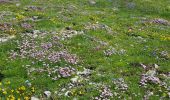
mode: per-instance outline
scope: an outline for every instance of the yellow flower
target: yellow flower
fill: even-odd
[[[170,36],[164,36],[162,35],[160,36],[161,40],[170,40]]]
[[[35,92],[35,88],[33,86],[31,89],[32,92]]]
[[[19,91],[17,89],[16,92],[17,93],[19,94]]]
[[[81,92],[80,90],[79,94],[83,94],[82,90]]]
[[[25,18],[26,17],[18,13],[16,15],[16,19],[21,20]]]
[[[8,85],[12,83],[9,81],[6,82],[7,86]]]
[[[131,27],[129,30],[128,28],[128,32],[132,32],[132,31]]]
[[[24,91],[25,90],[26,90],[25,86],[21,86],[19,89]]]
[[[1,92],[5,95],[7,94],[7,91],[5,91]]]
[[[14,28],[10,28],[9,33],[12,35],[16,34],[16,30]]]
[[[15,97],[13,95],[9,95],[8,97],[9,99],[7,100],[15,100]]]
[[[27,97],[24,97],[24,100],[29,100],[29,97],[25,96]]]
[[[12,88],[11,92],[13,93],[14,91]]]

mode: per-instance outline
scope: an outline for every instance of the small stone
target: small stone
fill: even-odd
[[[73,100],[79,100],[77,98],[73,98]]]
[[[30,80],[26,80],[25,82],[27,86],[31,87],[32,84],[28,81]]]
[[[39,98],[35,97],[31,97],[31,100],[41,100]]]
[[[147,66],[141,63],[140,65],[145,69],[147,68]]]
[[[60,91],[64,92],[66,89],[67,88],[64,88]]]
[[[168,95],[170,99],[170,92],[168,92]]]
[[[68,96],[70,96],[70,93],[72,92],[68,91],[63,95]]]
[[[39,34],[40,32],[40,30],[34,30],[33,33],[35,34]]]
[[[51,97],[51,92],[49,91],[45,91],[44,94],[47,98]]]
[[[12,36],[4,37],[1,38],[0,36],[0,43],[3,42],[5,42],[11,39],[15,38],[15,36],[13,34]]]
[[[157,69],[160,67],[156,64],[154,64],[156,70]]]
[[[77,72],[78,76],[79,75],[89,76],[91,74],[91,70],[89,69],[85,69],[85,67],[83,72]]]
[[[76,76],[73,78],[71,78],[71,82],[73,83],[77,83],[78,82],[78,78],[80,77]]]
[[[22,4],[19,3],[17,3],[16,6],[18,7]]]
[[[156,71],[154,70],[149,70],[146,74],[150,76],[155,76],[156,75]]]
[[[95,5],[96,3],[96,1],[94,0],[89,0],[89,4],[91,5]]]

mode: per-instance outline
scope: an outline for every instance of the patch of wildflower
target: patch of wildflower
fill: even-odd
[[[16,15],[16,19],[18,20],[22,20],[26,17],[18,13]]]
[[[166,36],[162,35],[161,34],[160,39],[165,41],[165,40],[169,41],[170,40],[170,36]]]
[[[165,25],[170,25],[170,22],[167,20],[159,18],[154,18],[156,19],[151,20],[152,23]]]
[[[160,82],[159,78],[154,76],[151,76],[146,74],[142,74],[141,80],[140,83],[142,86],[146,86],[148,82],[149,84],[151,82],[152,83],[159,84]]]
[[[105,51],[104,50],[104,54],[107,56],[110,56],[114,54],[116,54],[117,50],[116,52],[115,48],[110,48],[112,49],[109,49]]]
[[[17,33],[16,29],[11,25],[13,24],[7,23],[3,23],[1,24],[0,25],[0,31],[2,31],[10,35],[15,35]]]
[[[32,72],[37,73],[47,73],[47,76],[51,78],[53,80],[57,80],[61,78],[66,78],[71,76],[75,74],[76,70],[76,69],[70,66],[68,67],[59,67],[57,66],[53,67],[49,67],[49,65],[44,65],[44,67],[40,68],[28,68],[27,66],[27,69],[28,73],[27,73],[31,78],[31,73],[34,73]]]
[[[112,29],[108,26],[104,24],[101,24],[97,22],[93,23],[88,23],[85,25],[85,29],[88,30],[94,30],[101,29],[105,30],[109,33],[112,33]],[[96,19],[94,18],[92,17],[92,19]]]
[[[9,33],[11,35],[15,35],[16,34],[16,30],[14,28],[10,28]]]
[[[60,34],[62,38],[62,40],[69,38],[72,38],[74,36],[84,34],[84,32],[82,31],[77,31],[72,29],[68,27],[69,28],[63,29],[60,31]]]
[[[152,88],[152,91],[155,91],[153,90],[158,91],[156,92],[148,92],[151,93],[153,96],[153,93],[157,94],[162,98],[169,98],[168,91],[170,91],[170,87],[167,85],[169,84],[168,73],[167,75],[163,73],[161,73],[159,72],[158,74],[157,69],[160,67],[156,64],[153,65],[155,66],[151,65],[147,65],[141,64],[142,68],[143,67],[145,71],[146,72],[141,75],[140,86],[141,86],[148,90],[149,90],[151,85],[156,86],[155,88],[154,86],[154,90]],[[144,98],[148,98],[151,96],[147,94],[146,94]]]
[[[118,50],[112,47],[109,47],[109,49],[105,50],[104,53],[106,56],[110,56],[115,54],[122,55],[126,53],[126,50],[122,49]]]
[[[47,61],[47,60],[51,62],[51,63],[55,63],[59,62],[63,60],[70,64],[77,64],[78,62],[78,57],[74,54],[70,54],[67,50],[55,51],[54,52],[53,47],[60,46],[57,42],[57,46],[55,40],[57,38],[51,38],[50,42],[37,43],[37,41],[33,38],[29,36],[26,35],[26,37],[24,34],[23,39],[18,45],[18,51],[11,51],[10,55],[12,56],[9,58],[13,59],[11,58],[16,58],[17,56],[21,58],[21,59],[26,58],[32,58],[38,61]]]
[[[70,76],[74,73],[75,69],[67,67],[63,67],[65,68],[60,68],[59,70],[59,74],[63,77],[69,77]]]
[[[12,24],[8,23],[1,23],[0,25],[0,29],[1,31],[5,31],[9,30],[12,26]]]
[[[61,88],[57,91],[55,93],[56,95],[61,96],[68,96],[66,97],[73,96],[80,96],[84,95],[87,91],[85,87],[84,89],[84,86],[86,81],[84,79],[80,78],[79,77],[78,81],[74,82],[70,82],[62,86],[60,86]]]
[[[108,100],[113,97],[113,93],[112,92],[109,88],[110,87],[105,87],[107,86],[103,87],[102,88],[100,91],[100,95],[99,96],[94,98],[96,100]]]
[[[119,78],[117,79],[113,79],[113,84],[115,85],[115,89],[118,90],[123,91],[121,92],[126,92],[124,91],[128,90],[128,86],[125,82],[123,78]]]
[[[35,88],[33,87],[27,87],[24,85],[20,86],[17,88],[13,88],[9,85],[11,85],[11,82],[10,81],[6,81],[4,82],[0,82],[1,86],[0,84],[0,96],[1,98],[0,99],[11,100],[20,100],[18,99],[26,100],[30,100],[30,98],[33,94],[34,96],[35,90]],[[32,88],[34,88],[34,91],[32,91]],[[28,97],[28,99],[25,99],[25,97]]]
[[[160,56],[164,58],[170,58],[170,55],[168,51],[165,50],[160,52]]]
[[[33,26],[28,23],[21,23],[21,27],[25,29],[31,29]]]

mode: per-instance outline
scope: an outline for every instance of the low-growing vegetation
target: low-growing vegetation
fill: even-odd
[[[170,100],[170,0],[0,0],[0,100],[83,100],[158,100]]]

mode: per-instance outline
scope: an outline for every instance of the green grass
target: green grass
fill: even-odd
[[[20,86],[25,85],[25,81],[29,80],[36,89],[34,94],[31,95],[40,98],[44,91],[48,90],[52,92],[52,97],[55,100],[61,99],[66,100],[76,98],[79,100],[88,100],[100,95],[99,88],[100,90],[102,86],[89,85],[90,82],[98,83],[103,85],[110,86],[112,93],[116,92],[121,94],[119,99],[117,95],[111,99],[119,100],[125,98],[131,100],[141,100],[147,92],[147,90],[153,92],[154,94],[148,98],[151,100],[158,100],[161,98],[168,100],[167,92],[170,92],[159,86],[154,84],[149,84],[146,88],[139,86],[141,75],[146,72],[140,66],[140,62],[146,65],[151,64],[151,65],[155,64],[159,65],[158,71],[158,75],[162,82],[169,81],[169,78],[165,79],[161,79],[161,74],[165,74],[170,73],[170,26],[156,23],[150,23],[150,21],[156,18],[162,18],[170,22],[170,0],[96,0],[96,4],[94,5],[89,4],[88,0],[38,0],[34,1],[22,0],[18,2],[6,3],[0,3],[0,16],[4,10],[12,13],[13,14],[7,15],[0,20],[0,23],[10,23],[15,30],[16,38],[0,44],[0,73],[4,76],[1,80],[2,84],[7,81],[11,81],[10,88],[17,88]],[[55,91],[61,92],[61,89],[65,87],[70,83],[70,79],[77,75],[75,74],[70,77],[60,79],[55,81],[48,77],[46,72],[39,73],[37,72],[27,75],[28,68],[22,66],[29,65],[35,68],[44,68],[41,62],[30,57],[24,58],[17,57],[15,60],[9,60],[11,50],[18,51],[18,45],[23,39],[22,34],[36,30],[47,33],[44,37],[35,39],[38,46],[46,42],[52,42],[52,37],[62,35],[61,31],[67,27],[71,27],[71,29],[84,32],[84,34],[77,35],[71,38],[61,40],[54,40],[63,46],[57,44],[50,50],[59,51],[65,49],[72,54],[76,54],[79,59],[78,64],[74,65],[67,63],[63,58],[60,62],[54,63],[47,61],[44,62],[49,63],[50,67],[59,66],[59,67],[70,66],[74,67],[77,71],[81,71],[85,68],[93,70],[90,76],[84,78],[83,82],[79,82],[82,86],[75,87],[67,91],[75,91],[70,97],[60,96],[55,94]],[[116,90],[112,80],[114,78],[123,78],[129,87],[127,91],[123,92]],[[109,49],[111,47],[115,48],[118,51],[125,50],[125,54],[114,54],[110,56],[105,56],[104,51]],[[21,23],[25,22],[34,26],[28,30],[21,27]],[[99,28],[94,29],[85,29],[88,23],[99,25]],[[42,8],[42,10],[34,9],[25,10],[28,6],[33,6]],[[0,29],[0,34],[15,34],[12,32],[7,32]],[[110,33],[106,28],[102,29],[100,25],[104,25],[110,28]],[[168,55],[164,56],[160,55],[162,51],[167,51]],[[34,21],[29,19],[38,15],[38,19]],[[4,96],[0,91],[0,96],[5,100],[8,95]],[[31,65],[32,61],[36,61],[36,65]],[[162,88],[162,92],[157,91],[158,88]],[[79,91],[87,91],[80,95]],[[20,6],[16,7],[16,3],[20,3]],[[108,44],[102,46],[101,42]],[[166,82],[169,87],[170,83]],[[134,96],[135,93],[138,96]],[[114,10],[116,8],[119,10]]]

